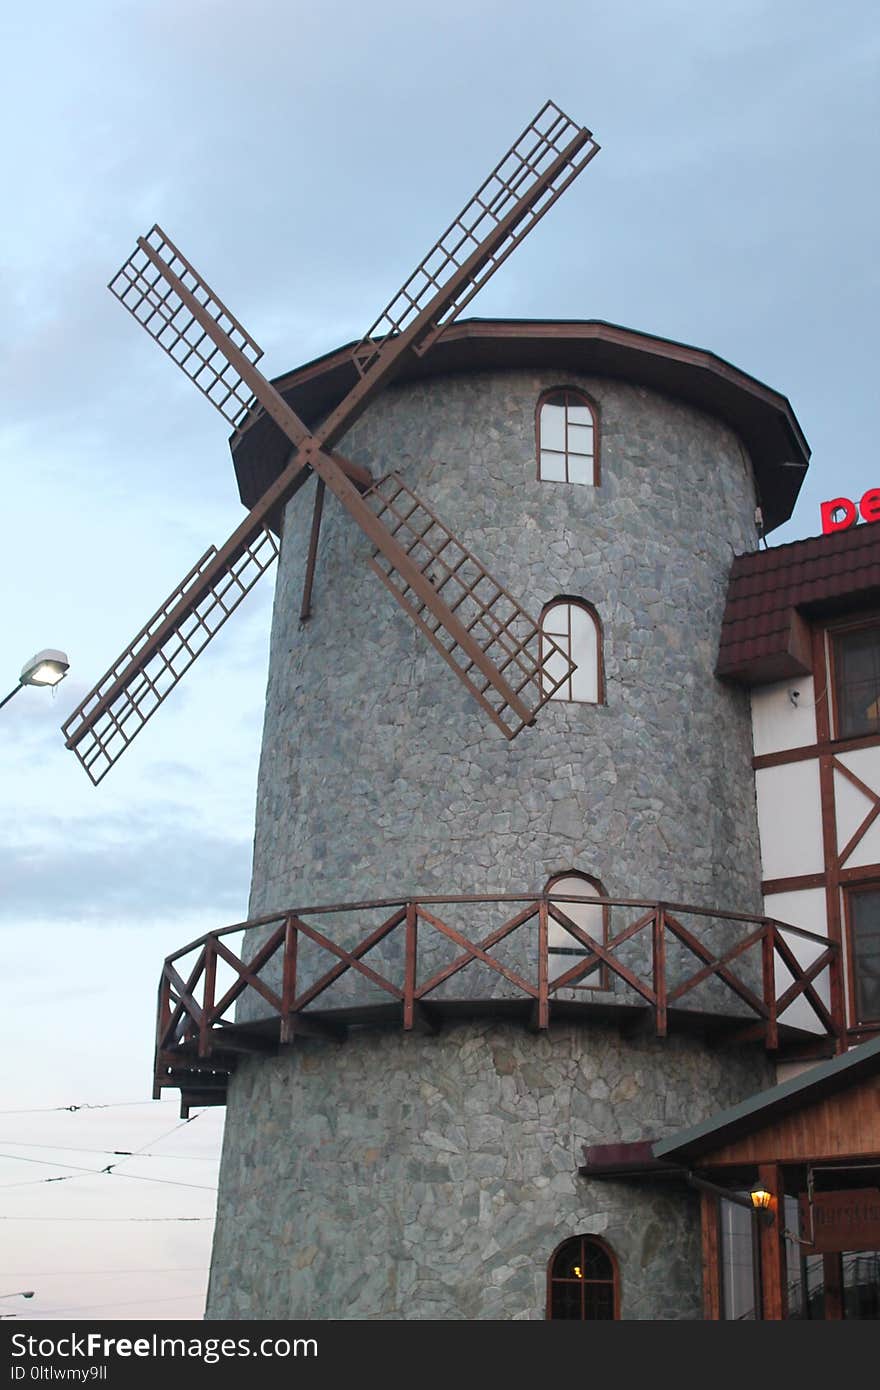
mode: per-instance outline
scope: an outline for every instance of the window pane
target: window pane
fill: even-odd
[[[570,424],[568,431],[568,448],[570,453],[592,456],[593,452],[593,435],[592,428],[588,427]]]
[[[585,457],[577,454],[569,455],[568,464],[568,479],[570,483],[593,485],[594,481],[594,465],[592,457]]]
[[[584,1315],[586,1319],[596,1319],[609,1320],[613,1318],[613,1299],[611,1286],[606,1284],[586,1284],[585,1289],[585,1311]]]
[[[609,1256],[602,1248],[590,1242],[584,1241],[584,1277],[589,1280],[606,1280],[610,1281],[613,1277],[613,1270]]]
[[[553,1283],[551,1293],[551,1319],[581,1320],[581,1286],[579,1282],[570,1283]]]
[[[542,407],[540,415],[540,444],[542,449],[551,449],[565,451],[565,422],[566,412],[564,406],[545,403]]]
[[[568,623],[569,605],[564,603],[556,603],[547,609],[543,617],[541,625],[542,631],[554,638],[558,645],[567,650],[569,630]]]
[[[569,424],[584,425],[588,425],[592,428],[592,413],[586,405],[579,402],[575,399],[570,402],[568,409],[568,416]]]
[[[843,635],[837,638],[835,644],[835,663],[839,727],[837,731],[839,737],[849,737],[880,731],[880,628],[872,628]]]
[[[602,942],[604,933],[603,907],[587,903],[570,902],[558,904],[561,911],[595,940]],[[600,896],[595,886],[579,876],[569,875],[552,881],[548,890],[552,894],[577,896],[587,899]],[[570,952],[580,955],[588,954],[588,950],[561,924],[551,918],[548,924],[548,943],[551,950]]]
[[[559,689],[565,692],[567,697],[568,684],[565,680],[568,668],[566,660],[560,652],[552,651],[545,655],[542,668],[550,685],[560,681],[566,682]]]
[[[725,1320],[752,1320],[756,1317],[755,1304],[754,1271],[752,1244],[754,1225],[750,1210],[721,1198],[719,1205],[720,1209],[723,1316]]]
[[[849,899],[852,931],[853,965],[856,998],[857,1022],[880,1020],[880,892],[853,892]]]
[[[846,1252],[842,1257],[844,1309],[845,1318],[849,1320],[880,1320],[880,1252],[876,1251]]]
[[[575,1239],[567,1242],[558,1253],[554,1261],[552,1275],[553,1279],[580,1279],[582,1275],[581,1261],[582,1257],[581,1251],[582,1243],[580,1239]]]
[[[564,454],[542,450],[540,456],[540,476],[542,480],[557,481],[566,481],[566,460]]]
[[[595,623],[589,612],[577,605],[571,605],[571,659],[578,665],[572,676],[572,698],[577,701],[598,703],[598,636]]]

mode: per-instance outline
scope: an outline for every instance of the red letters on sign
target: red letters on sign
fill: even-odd
[[[880,520],[880,489],[874,488],[867,491],[863,496],[860,503],[860,509],[863,519],[867,522],[872,522]]]
[[[857,521],[857,511],[853,502],[845,498],[838,498],[821,503],[822,533],[826,534],[851,527]],[[838,517],[838,512],[843,512],[843,517]]]
[[[856,523],[859,512],[865,522],[880,521],[880,488],[871,488],[864,493],[857,508],[855,503],[848,498],[840,497],[821,503],[822,533],[826,534],[841,530],[848,529]]]

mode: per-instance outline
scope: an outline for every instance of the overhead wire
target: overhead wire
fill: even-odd
[[[90,1311],[98,1309],[113,1308],[138,1305],[149,1306],[159,1303],[192,1301],[197,1300],[203,1303],[205,1296],[204,1292],[196,1294],[183,1294],[158,1298],[144,1298],[111,1303],[100,1303],[89,1305],[73,1305],[29,1311],[26,1315],[18,1314],[19,1320],[40,1320],[41,1316],[50,1316],[60,1313]]]
[[[0,1153],[0,1159],[8,1159],[15,1162],[46,1166],[66,1168],[79,1175],[106,1176],[116,1176],[140,1181],[191,1188],[214,1192],[218,1191],[216,1187],[200,1184],[194,1184],[185,1182],[117,1172],[118,1165],[108,1164],[104,1169],[96,1170],[54,1160],[42,1160],[19,1155]],[[0,1184],[0,1189],[34,1184],[12,1184]],[[38,1180],[45,1183],[62,1180],[57,1177]]]
[[[93,1222],[97,1223],[140,1222],[192,1222],[213,1221],[215,1216],[142,1217],[96,1217],[92,1216],[74,1217],[53,1217],[0,1215],[0,1221],[43,1222]]]
[[[34,1278],[83,1276],[106,1277],[121,1275],[139,1275],[161,1273],[208,1272],[211,1266],[181,1267],[146,1267],[134,1269],[90,1269],[39,1271],[30,1269],[9,1271],[0,1271],[0,1277],[9,1278],[21,1278],[23,1274]]]
[[[140,1100],[132,1102],[95,1103],[84,1103],[25,1109],[0,1110],[0,1116],[27,1114],[43,1114],[65,1112],[74,1113],[84,1110],[97,1110],[121,1108],[128,1108],[145,1105],[153,1106],[163,1104],[161,1100]],[[172,1103],[170,1099],[167,1103]]]
[[[47,1144],[36,1141],[11,1140],[7,1138],[0,1138],[0,1144],[9,1147],[37,1148],[41,1150],[92,1153],[112,1156],[117,1155],[128,1157],[137,1156],[147,1158],[157,1158],[188,1161],[217,1161],[217,1156],[213,1154],[204,1155],[160,1154],[128,1150],[65,1145]]]

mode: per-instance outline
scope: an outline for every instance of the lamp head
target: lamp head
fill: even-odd
[[[750,1194],[753,1210],[766,1219],[772,1220],[771,1208],[773,1200],[772,1194],[761,1182],[756,1182],[751,1189]]]
[[[65,652],[54,649],[44,649],[37,653],[23,665],[20,677],[20,684],[43,686],[55,686],[63,679],[69,668],[69,662]]]

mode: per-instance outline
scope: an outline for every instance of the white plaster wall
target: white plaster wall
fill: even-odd
[[[816,741],[815,697],[813,677],[792,678],[764,687],[753,689],[751,697],[754,753],[758,756],[792,748],[813,745]]]
[[[817,888],[767,895],[764,899],[764,912],[768,916],[820,935],[827,935],[826,897],[824,888]]]
[[[880,863],[880,818],[873,823],[851,853],[847,858],[843,867],[848,869],[873,865]]]
[[[874,806],[874,801],[835,769],[834,780],[838,849],[842,850]],[[839,754],[838,760],[880,796],[880,747],[872,747]],[[845,862],[844,868],[858,867],[880,862],[880,816],[865,833]]]
[[[873,746],[840,753],[836,755],[837,761],[846,767],[880,795],[880,746]]]
[[[827,918],[825,888],[818,888],[765,896],[765,914],[778,920],[827,937]],[[802,998],[798,998],[779,1016],[784,1022],[817,1033],[823,1031],[820,1023],[810,1005]],[[802,966],[808,966],[825,949],[823,944],[806,940],[793,933],[783,933],[786,943]],[[827,967],[813,982],[818,995],[826,1006],[830,1008],[830,976]],[[792,982],[793,977],[783,962],[777,958],[775,965],[775,977],[778,997]]]
[[[756,793],[763,876],[765,880],[823,872],[824,868],[818,762],[809,760],[756,771]]]

